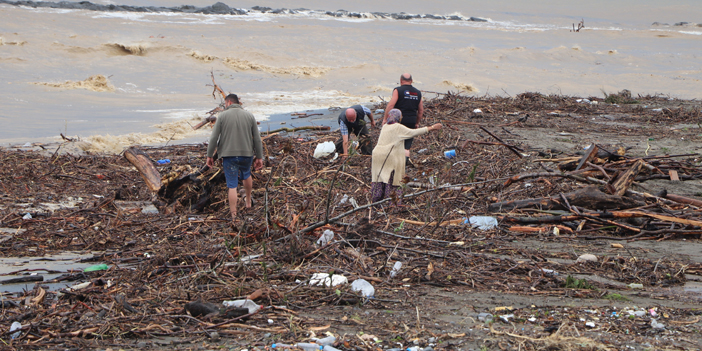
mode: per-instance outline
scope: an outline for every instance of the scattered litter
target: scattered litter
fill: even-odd
[[[370,298],[374,296],[375,290],[373,286],[367,281],[364,279],[357,279],[351,284],[352,291],[357,292],[361,292],[362,297]]]
[[[544,274],[547,275],[557,276],[560,274],[554,270],[548,269],[541,269]]]
[[[598,260],[596,256],[592,254],[581,254],[576,261],[578,263],[591,261],[589,262],[597,262]]]
[[[321,236],[319,238],[316,243],[319,246],[324,246],[326,245],[333,240],[334,236],[334,232],[330,230],[325,230]]]
[[[393,278],[398,274],[402,266],[402,262],[400,261],[396,261],[390,273],[390,277]]]
[[[632,289],[643,289],[643,284],[637,283],[631,283],[627,285],[627,286]]]
[[[596,326],[594,322],[590,321],[588,322],[586,322],[585,325],[590,328],[595,328]]]
[[[654,329],[658,329],[660,330],[665,329],[665,325],[661,323],[657,322],[657,320],[652,318],[651,321],[651,327]]]
[[[327,142],[321,143],[317,145],[314,152],[313,157],[318,159],[324,157],[325,157],[335,152],[336,148],[334,142],[328,141]]]
[[[335,286],[348,283],[348,279],[342,275],[333,274],[331,275],[327,273],[316,273],[310,278],[309,285],[317,286],[325,286],[329,287],[331,286]]]
[[[254,313],[262,307],[253,301],[248,299],[241,299],[239,300],[235,300],[223,301],[222,304],[226,307],[246,308],[249,310],[249,314]]]
[[[456,157],[456,150],[454,149],[450,150],[448,150],[444,152],[445,157],[449,159]]]
[[[335,341],[336,343],[336,337],[332,336],[330,336],[323,338],[314,340],[316,344],[324,346],[327,345],[332,345]]]
[[[470,224],[474,227],[476,227],[481,230],[488,230],[496,228],[498,225],[497,219],[495,217],[487,216],[472,216],[469,218],[464,218],[463,224]]]
[[[477,315],[479,321],[484,322],[492,322],[493,320],[493,316],[492,314],[483,312],[484,313],[479,313],[478,316]]]
[[[640,310],[638,311],[626,311],[629,315],[637,317],[643,317],[647,314],[646,313],[645,311],[640,311]]]
[[[70,291],[75,291],[86,288],[87,287],[91,285],[91,282],[85,282],[83,283],[77,284],[69,288]]]
[[[473,113],[482,113],[482,110],[478,108],[477,108],[473,110]]]
[[[342,198],[339,202],[339,205],[343,205],[347,203],[349,198],[348,195],[344,194]]]
[[[162,159],[157,161],[156,162],[160,165],[170,164],[171,163],[170,159]]]
[[[109,269],[109,266],[106,264],[97,264],[99,265],[94,265],[86,268],[85,267],[84,272],[89,272],[105,270]]]
[[[510,322],[509,321],[509,319],[513,319],[515,317],[514,314],[510,314],[506,315],[501,315],[499,316],[501,320],[502,320],[506,323]]]
[[[26,213],[22,218],[25,220],[27,220],[32,219],[32,215],[30,213]]]
[[[14,322],[13,322],[9,331],[11,332],[21,329],[22,327],[21,323],[20,323],[16,321]],[[21,331],[17,331],[16,333],[11,334],[11,339],[14,339],[20,336],[21,335]]]

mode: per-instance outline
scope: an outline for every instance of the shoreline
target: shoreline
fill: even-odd
[[[18,347],[75,347],[166,348],[205,350],[227,347],[239,349],[309,341],[303,330],[334,334],[341,350],[366,349],[368,341],[383,349],[409,344],[438,349],[499,349],[499,345],[538,351],[557,344],[559,349],[578,350],[585,345],[634,350],[675,348],[684,337],[686,344],[702,346],[699,304],[702,299],[701,217],[702,187],[701,126],[679,127],[702,118],[702,103],[649,98],[632,105],[629,96],[613,96],[620,104],[527,93],[511,98],[469,98],[450,94],[425,104],[427,124],[441,122],[445,128],[416,138],[416,168],[409,167],[403,208],[385,202],[370,208],[370,158],[353,155],[345,160],[313,159],[314,142],[296,142],[278,135],[266,139],[264,169],[254,172],[253,209],[240,211],[240,221],[231,223],[225,182],[218,167],[201,172],[203,145],[172,145],[142,150],[151,160],[170,159],[172,163],[155,167],[167,180],[160,193],[148,187],[135,165],[115,154],[102,157],[62,155],[50,158],[33,153],[0,150],[3,167],[0,171],[1,247],[6,256],[21,264],[2,279],[27,278],[22,282],[3,285],[7,325],[17,320],[26,328],[12,343]],[[265,307],[243,319],[189,309],[197,301],[219,306],[224,302],[246,297]],[[331,287],[309,285],[312,275],[332,272],[352,281],[364,279],[374,287],[374,299],[363,299],[347,284]],[[23,271],[37,257],[51,258],[68,251],[91,256],[72,267],[62,267],[55,261],[43,261],[42,271]],[[492,216],[496,221],[492,228],[473,228],[464,219],[475,216]],[[607,203],[588,203],[582,198],[620,189],[628,190],[622,195],[607,195]],[[332,230],[334,239],[327,247],[314,244],[324,230]],[[583,153],[583,145],[594,145],[603,153]],[[631,174],[631,184],[614,181],[620,174]],[[394,277],[390,272],[398,261],[403,264]],[[456,155],[447,160],[445,149],[456,149]],[[82,273],[82,268],[95,265],[96,271]],[[376,339],[362,340],[359,335],[373,335]]]
[[[331,132],[338,130],[338,125],[337,120],[338,114],[342,107],[332,107],[327,108],[272,114],[267,120],[259,121],[259,130],[263,133],[269,130],[274,130],[285,127],[293,128],[307,126],[329,126]],[[68,149],[58,151],[79,154],[86,154],[86,151],[81,148],[80,143],[87,143],[86,139],[92,137],[92,135],[72,141],[64,140],[48,141],[46,142],[38,141],[4,145],[0,145],[0,148],[4,149],[26,151],[37,151],[50,154],[56,151],[59,147]],[[152,148],[164,147],[170,145],[197,145],[209,142],[209,133],[206,135],[200,135],[211,125],[205,125],[193,133],[198,135],[187,136],[182,139],[176,140],[170,140],[164,143],[133,144],[146,146]],[[375,103],[367,102],[361,104],[370,108],[374,111],[379,104]],[[114,153],[99,152],[99,153],[90,152],[90,154],[99,155],[114,155]],[[303,135],[310,134],[304,131],[297,132]],[[122,148],[123,150],[134,145],[127,145]],[[72,139],[76,137],[67,136],[67,138]],[[112,137],[119,138],[119,135]],[[304,116],[306,114],[311,116]]]

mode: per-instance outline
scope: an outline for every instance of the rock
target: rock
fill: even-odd
[[[591,254],[582,254],[584,255],[579,256],[577,260],[576,261],[577,263],[588,262],[588,261],[593,262],[597,262],[598,260],[598,259],[595,255]]]

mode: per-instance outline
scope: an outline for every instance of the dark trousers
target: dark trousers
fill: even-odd
[[[364,155],[371,155],[372,153],[370,134],[364,119],[364,121],[359,122],[359,126],[356,126],[349,130],[349,136],[352,134],[358,138],[359,144],[360,153]],[[341,154],[343,151],[343,135],[335,144],[337,152]],[[349,143],[351,142],[350,137],[349,139]]]

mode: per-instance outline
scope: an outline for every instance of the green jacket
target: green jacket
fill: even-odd
[[[232,104],[219,114],[215,123],[210,139],[207,151],[207,157],[213,157],[216,149],[220,157],[247,156],[245,157],[255,156],[261,160],[263,157],[263,150],[260,135],[255,117],[249,112],[244,110],[239,104]]]

